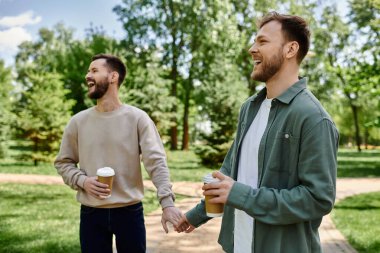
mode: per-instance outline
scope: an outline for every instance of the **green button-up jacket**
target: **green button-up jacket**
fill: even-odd
[[[329,115],[314,96],[306,87],[306,79],[302,78],[281,95],[273,100],[266,129],[260,143],[258,159],[259,176],[257,189],[235,182],[228,197],[224,212],[221,230],[218,241],[226,252],[233,253],[234,243],[234,212],[235,208],[242,210],[254,218],[252,253],[321,253],[321,248],[318,231],[323,216],[329,213],[333,207],[335,199],[338,139],[338,132]],[[236,180],[242,142],[266,95],[265,88],[257,94],[251,97],[243,104],[240,113],[236,137],[224,161],[220,171]],[[209,220],[205,213],[204,200],[186,214],[190,223],[197,227]]]

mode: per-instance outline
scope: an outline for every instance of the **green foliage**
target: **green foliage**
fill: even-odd
[[[182,118],[182,148],[187,150],[188,146],[191,113],[197,111],[190,108],[196,106],[198,84],[209,77],[211,71],[210,66],[216,62],[218,57],[225,57],[230,64],[234,61],[237,53],[241,50],[238,45],[238,38],[236,18],[232,14],[232,5],[225,1],[203,1],[199,0],[191,1],[133,1],[125,0],[122,5],[116,6],[114,10],[123,22],[127,35],[124,42],[128,52],[132,52],[128,57],[127,62],[134,64],[132,72],[137,73],[144,73],[139,68],[156,69],[161,73],[161,78],[166,79],[167,88],[171,97],[169,101],[165,101],[172,113],[169,123],[175,136],[171,135],[171,148],[176,148],[176,137],[178,122],[178,118]],[[158,83],[162,83],[163,79],[158,79]],[[219,67],[225,67],[219,63]]]
[[[62,60],[59,72],[65,81],[65,88],[70,91],[66,97],[77,101],[72,110],[72,115],[87,108],[94,105],[94,101],[93,101],[87,97],[87,86],[85,82],[85,76],[88,70],[89,64],[90,66],[92,56],[102,53],[112,54],[121,58],[125,53],[124,49],[117,40],[106,35],[104,31],[93,28],[88,29],[87,37],[81,41],[76,40],[69,43],[65,52],[58,52]]]
[[[9,140],[11,139],[11,131],[10,122],[14,121],[14,116],[11,112],[12,106],[12,95],[11,93],[13,88],[12,85],[12,81],[11,68],[5,67],[4,62],[0,59],[0,158],[3,158],[7,156],[7,152],[9,144]]]
[[[137,107],[145,111],[152,118],[164,142],[167,142],[167,134],[171,125],[170,124],[171,118],[175,115],[171,111],[175,100],[169,95],[169,81],[163,78],[159,68],[157,56],[153,54],[151,56],[151,62],[146,62],[144,66],[140,59],[132,58],[125,60],[128,70],[128,74],[125,81],[125,87],[121,87],[120,94],[120,99],[126,103]]]
[[[253,62],[251,56],[248,51],[253,42],[253,38],[257,30],[256,23],[259,17],[271,9],[276,9],[276,1],[253,1],[253,4],[248,1],[232,0],[231,3],[233,7],[233,12],[238,22],[236,28],[239,32],[236,36],[239,40],[235,47],[240,49],[236,56],[237,57],[236,61],[239,71],[249,90],[249,95],[256,93],[256,89],[259,84],[259,82],[252,80],[251,75],[253,68]]]
[[[209,79],[203,80],[203,84],[199,87],[198,104],[198,118],[197,122],[203,122],[207,129],[203,129],[198,125],[199,133],[198,140],[199,144],[196,144],[195,153],[202,159],[202,164],[213,167],[220,166],[232,143],[236,129],[239,109],[246,96],[247,91],[244,82],[239,82],[239,78],[235,71],[235,67],[219,57],[217,63],[210,67]],[[235,87],[234,92],[231,92],[231,87]]]
[[[323,9],[323,13],[314,30],[313,50],[316,56],[309,58],[305,69],[311,78],[312,89],[320,99],[330,102],[332,97],[335,104],[330,106],[330,112],[336,121],[341,132],[342,140],[347,142],[354,140],[359,151],[363,142],[376,142],[375,133],[379,131],[376,122],[380,115],[380,103],[379,88],[380,72],[378,60],[380,47],[379,26],[375,25],[380,10],[376,7],[376,1],[350,1],[350,13],[344,20],[333,5],[328,5]]]
[[[209,141],[207,144],[201,145],[197,145],[195,149],[195,153],[200,157],[203,165],[213,168],[217,168],[220,167],[232,144],[232,141],[230,142],[220,144],[216,144]],[[210,140],[213,136],[208,136]]]
[[[75,104],[72,108],[72,115],[87,108],[94,103],[86,97],[86,93],[85,76],[93,55],[101,53],[110,53],[121,56],[123,50],[119,43],[114,39],[106,36],[104,31],[93,28],[89,28],[87,32],[87,37],[83,40],[75,40],[73,37],[73,30],[59,23],[51,30],[44,28],[40,29],[38,41],[32,42],[25,42],[20,45],[18,53],[16,57],[16,67],[18,74],[18,81],[27,86],[27,78],[30,73],[53,72],[60,74],[61,79],[64,83],[64,87],[69,91],[66,95],[67,99],[75,100]]]
[[[63,128],[71,115],[93,105],[93,101],[86,98],[85,77],[92,56],[99,53],[112,53],[116,55],[120,54],[121,48],[116,40],[107,37],[104,33],[93,28],[88,30],[88,36],[84,41],[73,40],[73,30],[66,28],[61,24],[57,24],[52,30],[44,28],[40,29],[38,41],[32,42],[25,42],[21,44],[16,59],[16,68],[18,75],[17,81],[19,82],[22,91],[16,109],[19,118],[16,126],[19,131],[18,135],[31,141],[29,153],[25,152],[22,158],[32,158],[35,162],[49,160],[56,155]]]
[[[146,111],[156,124],[165,143],[170,142],[172,148],[177,146],[177,135],[182,134],[182,148],[189,148],[188,142],[198,143],[197,152],[205,157],[222,157],[232,139],[237,117],[238,107],[247,96],[257,92],[263,85],[251,80],[252,60],[247,51],[257,30],[256,21],[264,14],[271,10],[303,16],[310,22],[312,34],[311,53],[302,65],[301,75],[309,77],[310,87],[332,115],[340,131],[342,144],[352,142],[376,145],[380,143],[379,126],[380,122],[379,53],[379,0],[353,0],[349,2],[350,14],[346,17],[341,17],[333,4],[325,2],[322,6],[315,0],[288,0],[222,1],[197,0],[191,1],[158,0],[140,1],[125,0],[113,9],[124,26],[127,35],[121,42],[107,35],[103,29],[91,27],[87,30],[87,38],[80,40],[73,39],[73,30],[58,23],[53,29],[42,28],[36,41],[22,43],[16,58],[17,79],[11,78],[10,69],[0,64],[1,83],[0,96],[0,157],[8,153],[10,135],[15,127],[11,103],[25,105],[25,97],[20,93],[32,89],[30,76],[45,73],[57,73],[66,90],[64,98],[76,101],[70,112],[71,115],[93,105],[94,101],[87,98],[84,77],[93,54],[110,53],[120,56],[126,63],[128,71],[125,83],[121,88],[122,101],[138,107]],[[209,132],[200,131],[199,125],[210,125]]]
[[[24,153],[24,156],[29,157],[37,164],[38,161],[51,161],[59,149],[60,139],[63,132],[63,129],[70,117],[70,111],[74,101],[64,99],[68,91],[63,88],[63,83],[59,75],[55,73],[43,73],[37,74],[31,73],[27,79],[29,84],[22,93],[22,97],[18,104],[16,109],[18,118],[17,121],[17,127],[22,137],[32,142],[32,154]]]
[[[359,252],[364,253],[376,253],[380,252],[380,237],[378,236],[380,233],[380,226],[378,226],[380,218],[380,192],[373,193],[363,194],[360,195],[349,197],[341,201],[336,204],[332,214],[332,217],[337,227],[348,240],[351,245]]]

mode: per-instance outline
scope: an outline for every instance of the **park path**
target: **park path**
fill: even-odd
[[[172,228],[167,235],[163,230],[161,224],[161,210],[157,210],[146,216],[145,220],[147,232],[147,253],[189,253],[193,252],[206,253],[222,253],[223,251],[217,241],[220,226],[221,218],[215,218],[189,234],[182,233],[178,234]],[[323,219],[320,229],[320,236],[324,253],[357,253],[357,251],[350,246],[345,238],[336,228],[331,219],[330,215],[326,215]],[[380,178],[346,178],[337,180],[337,201],[349,196],[369,192],[380,191]],[[203,183],[179,182],[174,182],[173,187],[174,193],[185,195],[190,197],[177,202],[177,206],[184,212],[190,209],[199,202],[202,196],[201,188]],[[13,174],[0,174],[0,183],[9,182],[17,183],[44,184],[63,184],[62,179],[57,176],[27,175]],[[149,181],[144,181],[145,188],[154,189],[153,184]]]

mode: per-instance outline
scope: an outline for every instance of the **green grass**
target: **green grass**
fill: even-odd
[[[58,175],[57,172],[52,163],[39,163],[39,165],[37,166],[33,166],[35,165],[31,162],[18,162],[7,160],[8,161],[0,160],[0,173],[6,173],[25,174],[29,174],[50,175]]]
[[[18,253],[57,252],[55,253],[74,252],[79,252],[78,230],[79,212],[79,205],[76,201],[74,192],[67,187],[57,186],[35,185],[0,184],[0,252]]]
[[[351,149],[340,149],[338,155],[338,177],[380,177],[380,149],[372,150],[363,150],[360,153],[355,150]]]
[[[380,177],[380,149],[372,150],[364,150],[360,153],[353,149],[340,149],[338,155],[338,177]],[[200,159],[191,151],[167,151],[168,163],[170,171],[171,179],[173,182],[182,181],[199,182],[205,174],[218,169],[218,168],[211,169],[206,167],[200,163]],[[58,175],[52,163],[41,163],[36,167],[30,162],[20,162],[0,160],[0,173],[16,173],[54,175]],[[144,179],[149,179],[147,173],[143,170]]]
[[[66,186],[0,184],[0,253],[34,253],[41,252],[48,253],[79,252],[78,226],[79,222],[79,205],[75,199],[75,192]],[[339,228],[346,236],[352,245],[362,253],[371,253],[380,252],[380,242],[376,237],[380,232],[379,222],[380,218],[380,193],[349,198],[338,203],[333,212],[333,218]],[[364,150],[360,154],[354,150],[340,149],[338,156],[338,177],[380,177],[380,150]],[[175,151],[167,151],[167,157],[172,182],[181,181],[187,181],[200,182],[205,174],[213,170],[200,164],[200,160],[193,152]],[[41,163],[37,168],[31,163],[0,160],[0,173],[16,173],[58,175],[52,163]],[[147,191],[143,201],[146,214],[159,208],[155,192]],[[177,201],[184,197],[177,195]],[[144,179],[149,178],[144,171]]]
[[[349,197],[337,203],[332,213],[332,217],[337,227],[348,240],[351,245],[360,253],[380,253],[380,247],[380,192],[373,193],[363,194],[360,195]]]
[[[75,197],[75,192],[66,186],[58,185],[31,185],[9,184],[0,184],[0,252],[5,253],[66,253],[68,252],[73,253],[80,252],[79,239],[79,212],[80,206]],[[147,191],[143,201],[145,214],[157,209],[159,206],[155,192]]]

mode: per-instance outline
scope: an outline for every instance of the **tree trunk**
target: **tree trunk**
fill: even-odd
[[[184,150],[188,150],[189,148],[189,121],[188,123],[189,117],[189,112],[191,92],[191,84],[192,80],[189,80],[189,82],[185,89],[186,94],[185,95],[184,107],[183,124],[183,128],[182,145],[181,149]]]
[[[369,132],[368,127],[365,127],[364,136],[364,141],[365,149],[368,150],[368,142]]]
[[[176,44],[177,36],[177,31],[174,16],[175,11],[174,8],[173,1],[169,1],[169,5],[171,20],[171,27],[172,25],[171,33],[172,41],[171,45],[171,49],[173,54],[172,57],[170,79],[172,80],[171,91],[170,95],[174,98],[175,102],[173,106],[171,111],[173,115],[171,119],[170,138],[171,138],[170,143],[170,150],[178,150],[177,143],[178,143],[177,134],[178,130],[177,129],[177,87],[178,79],[177,81],[178,73],[178,69],[177,63],[179,55],[179,52],[181,45],[177,46]]]
[[[177,136],[177,120],[176,116],[177,112],[177,108],[176,101],[172,108],[173,117],[171,119],[171,123],[172,125],[170,129],[170,138],[171,136],[170,145],[170,149],[173,150],[177,150],[177,141],[178,143]],[[177,86],[176,79],[174,79],[172,84],[171,91],[171,96],[176,100],[177,100]]]
[[[358,106],[355,105],[350,93],[348,91],[344,91],[344,93],[349,103],[353,114],[355,129],[355,139],[357,147],[358,152],[361,152],[361,146],[360,148],[361,143],[360,132],[358,114]],[[337,74],[338,77],[341,81],[343,85],[343,87],[346,86],[346,81],[342,74],[339,71]],[[330,57],[330,62],[331,66],[335,66],[332,63],[332,57]],[[358,98],[358,94],[354,94],[357,95],[354,97]]]
[[[38,140],[39,142],[38,138],[34,138],[32,139],[34,144],[33,147],[33,152],[36,154],[38,151]],[[34,166],[38,166],[38,159],[34,158],[33,160],[34,164]]]
[[[189,72],[189,76],[187,80],[184,84],[185,95],[184,102],[183,126],[182,144],[181,149],[184,150],[188,150],[189,148],[189,115],[190,103],[191,93],[193,86],[193,76],[195,65],[194,67],[195,62],[195,58],[192,58],[190,65]],[[198,31],[198,27],[199,26],[195,25],[193,33],[192,40],[190,46],[190,50],[191,54],[196,51],[199,45],[198,44],[198,39],[199,35]],[[194,6],[194,0],[192,3],[193,3]]]
[[[361,146],[360,148],[361,142],[360,131],[358,119],[358,107],[353,104],[351,100],[350,103],[350,104],[353,114],[355,129],[355,139],[357,147],[358,152],[361,152]]]

